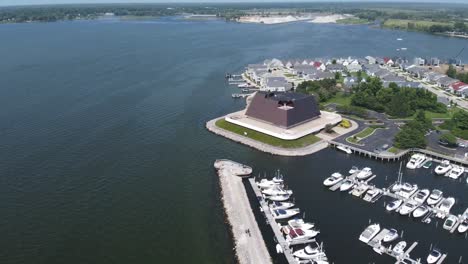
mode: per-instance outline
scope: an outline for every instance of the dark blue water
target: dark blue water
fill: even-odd
[[[303,158],[274,157],[210,134],[203,127],[207,120],[241,108],[243,103],[229,98],[234,89],[226,86],[224,76],[225,72],[240,72],[246,64],[273,57],[288,58],[379,55],[390,56],[398,53],[395,49],[406,46],[408,55],[450,57],[455,55],[467,44],[466,40],[445,38],[423,34],[381,30],[360,26],[317,25],[305,23],[266,26],[218,22],[187,22],[174,19],[164,19],[157,21],[93,21],[0,25],[0,158],[0,263],[234,263],[232,246],[219,198],[218,182],[212,164],[215,158],[230,158],[253,165],[260,172],[281,168],[288,176],[288,182],[295,191],[296,201],[319,226],[329,255],[337,263],[384,262],[384,258],[358,243],[357,236],[371,218],[405,230],[408,237],[424,242],[424,248],[435,242],[457,259],[467,245],[466,240],[438,229],[385,214],[381,206],[369,205],[346,196],[326,191],[320,183],[332,171],[347,169],[354,164],[367,163],[382,175],[396,175],[397,166],[342,155],[331,150]],[[429,185],[438,184],[430,175],[413,176]],[[466,194],[467,189],[444,180],[439,182]],[[404,38],[403,44],[395,38]],[[468,53],[460,55],[466,60]]]

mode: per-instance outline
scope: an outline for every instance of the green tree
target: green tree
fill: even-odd
[[[453,134],[449,133],[445,133],[439,137],[439,140],[448,144],[448,146],[456,146],[457,144],[457,139]]]
[[[427,143],[426,142],[425,135],[419,123],[414,121],[412,121],[407,124],[399,131],[395,137],[395,146],[400,149],[417,148],[425,148]]]
[[[451,64],[450,64],[448,69],[446,73],[447,75],[448,76],[452,78],[456,78],[457,74],[457,72],[455,66],[454,66]]]
[[[335,75],[335,80],[337,80],[337,81],[341,79],[342,76],[340,72],[336,72]]]
[[[425,132],[433,128],[432,122],[431,119],[427,118],[425,113],[426,112],[422,110],[418,110],[416,113],[415,119],[414,120],[420,124],[421,124],[425,131]]]
[[[337,64],[337,63],[336,59],[333,59],[332,62],[332,64]]]

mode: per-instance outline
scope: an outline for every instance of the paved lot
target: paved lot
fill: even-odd
[[[428,149],[429,148],[437,152],[446,154],[447,155],[453,155],[456,157],[461,158],[465,158],[465,153],[467,153],[468,152],[468,148],[459,147],[455,148],[449,148],[442,145],[438,143],[439,139],[439,138],[441,134],[435,131],[426,136]]]

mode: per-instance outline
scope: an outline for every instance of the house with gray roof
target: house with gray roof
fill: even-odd
[[[375,75],[373,76],[377,77],[381,78],[381,79],[386,76],[389,75],[393,74],[388,70],[386,69],[381,69],[373,74]]]
[[[260,88],[260,90],[265,91],[270,91],[272,92],[277,91],[281,92],[288,91],[292,89],[292,84],[288,82],[287,81],[284,77],[266,77],[265,80],[265,85]]]
[[[425,77],[430,71],[428,69],[418,66],[410,66],[403,70],[405,70],[413,76],[421,79]]]
[[[367,62],[367,64],[376,64],[376,60],[375,58],[370,56],[366,56],[365,59]]]
[[[421,83],[417,82],[406,82],[408,81],[402,82],[392,82],[384,81],[383,83],[384,87],[388,88],[390,84],[391,83],[395,83],[398,87],[403,88],[401,87],[418,88],[424,88],[424,87]]]
[[[443,88],[447,88],[452,84],[458,82],[459,80],[446,76],[442,77],[437,80],[437,84],[438,86]]]
[[[361,70],[362,70],[362,66],[359,64],[350,64],[346,66],[347,71],[350,72],[357,72]]]
[[[327,65],[326,68],[329,72],[335,73],[339,72],[340,73],[344,72],[346,70],[345,66],[344,66],[341,64],[329,64],[331,65]]]
[[[446,77],[446,75],[435,72],[429,71],[425,73],[424,76],[423,80],[424,80],[431,83],[436,84],[437,84],[438,80],[444,77]]]
[[[318,71],[315,75],[311,76],[308,76],[309,80],[319,80],[330,79],[334,79],[335,77],[335,73],[330,72],[326,72]]]
[[[406,82],[406,79],[403,77],[395,75],[391,73],[386,75],[385,75],[381,77],[381,80],[385,82],[389,82],[400,83]]]
[[[362,68],[366,73],[367,75],[371,76],[375,76],[375,73],[381,70],[382,69],[379,65],[375,64],[365,64],[367,65],[363,65]]]

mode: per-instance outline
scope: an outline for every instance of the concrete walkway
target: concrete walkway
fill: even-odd
[[[245,171],[246,167],[241,164],[226,160],[216,160],[215,167],[218,171],[220,182],[223,203],[225,210],[234,238],[236,255],[240,264],[272,264],[271,258],[265,244],[254,215],[242,180],[238,175],[245,175]]]

